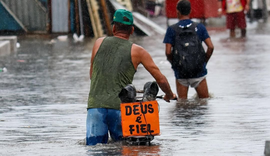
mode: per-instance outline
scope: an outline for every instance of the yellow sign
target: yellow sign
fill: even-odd
[[[159,121],[159,114],[158,105],[157,101],[148,101],[144,102],[126,103],[124,103],[120,105],[121,109],[122,127],[123,137],[138,136],[154,135],[158,135],[160,134]]]

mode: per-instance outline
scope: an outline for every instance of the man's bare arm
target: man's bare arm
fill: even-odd
[[[172,45],[168,43],[166,43],[165,52],[167,59],[171,64],[172,62]]]
[[[213,51],[214,51],[214,47],[210,38],[208,38],[204,41],[207,46],[206,57],[206,63],[207,63],[212,55]]]
[[[135,62],[135,70],[137,67],[138,63],[142,63],[142,64],[145,68],[155,79],[161,89],[166,95],[164,96],[164,100],[168,102],[169,102],[170,99],[172,99],[176,98],[175,94],[172,92],[169,84],[167,79],[160,71],[158,67],[157,67],[149,53],[141,47],[136,45],[133,45],[132,49],[133,51],[133,57],[132,61]]]

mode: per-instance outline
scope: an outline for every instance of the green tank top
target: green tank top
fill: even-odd
[[[121,101],[118,95],[122,89],[127,85],[132,83],[134,75],[136,71],[133,65],[131,58],[131,52],[132,42],[120,38],[114,37],[106,37],[101,44],[101,45],[97,52],[93,61],[93,68],[90,89],[88,100],[88,109],[93,108],[99,108],[120,109],[120,105]]]

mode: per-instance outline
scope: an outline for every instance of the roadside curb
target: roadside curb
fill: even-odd
[[[10,41],[0,41],[0,56],[3,56],[11,54],[10,53],[10,48],[11,50],[10,45]]]
[[[10,53],[15,53],[17,50],[17,36],[0,36],[0,42],[3,41],[9,41],[10,43]],[[0,50],[0,52],[1,51],[3,50]],[[1,45],[0,47],[1,48]]]

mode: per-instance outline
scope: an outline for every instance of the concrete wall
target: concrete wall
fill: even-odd
[[[0,36],[0,56],[11,54],[16,52],[17,50],[17,36]]]
[[[3,56],[11,54],[10,53],[10,41],[0,41],[0,57]]]
[[[14,19],[18,22],[22,28],[26,31],[35,32],[33,31],[42,32],[46,32],[47,25],[48,21],[47,16],[47,11],[46,9],[39,1],[35,0],[1,0],[0,2],[5,8],[12,17]]]
[[[69,1],[67,0],[56,0],[52,1],[52,32],[57,33],[68,33],[69,29]]]

